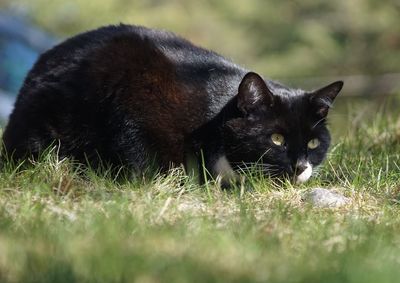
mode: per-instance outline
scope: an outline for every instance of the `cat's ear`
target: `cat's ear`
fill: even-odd
[[[315,109],[316,110],[316,114],[321,117],[326,117],[328,113],[330,107],[331,107],[334,100],[342,88],[344,83],[342,82],[344,81],[337,81],[335,82],[330,84],[322,88],[315,91],[310,94],[310,101]]]
[[[252,110],[259,106],[259,103],[267,104],[267,105],[272,107],[274,102],[274,98],[272,92],[268,88],[264,80],[257,74],[253,72],[250,72],[245,75],[240,84],[238,93],[237,98],[237,105],[240,111],[247,113]]]

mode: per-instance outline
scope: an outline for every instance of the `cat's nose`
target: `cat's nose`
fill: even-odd
[[[295,174],[294,176],[294,180],[297,184],[306,182],[311,176],[312,174],[312,165],[306,160],[302,159],[297,161],[294,167]]]
[[[306,170],[308,166],[306,162],[297,162],[294,169],[296,176],[299,176],[301,174]]]

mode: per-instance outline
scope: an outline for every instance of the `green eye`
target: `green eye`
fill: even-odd
[[[317,148],[320,144],[320,142],[316,137],[315,139],[311,139],[308,143],[307,145],[309,149],[313,149]]]
[[[281,146],[284,144],[285,140],[283,136],[284,135],[278,134],[274,133],[276,134],[272,134],[271,137],[272,142],[276,145]]]

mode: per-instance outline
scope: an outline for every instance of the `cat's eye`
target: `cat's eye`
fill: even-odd
[[[312,139],[308,142],[308,144],[307,145],[309,149],[313,149],[317,148],[320,144],[320,141],[316,138]]]
[[[283,136],[284,135],[279,134],[275,134],[277,133],[271,135],[271,139],[274,144],[280,146],[284,145],[285,140]]]

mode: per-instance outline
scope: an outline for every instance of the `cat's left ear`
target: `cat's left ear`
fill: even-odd
[[[343,87],[343,81],[337,81],[335,82],[330,84],[322,88],[315,91],[310,94],[310,101],[315,108],[316,112],[317,115],[321,117],[326,117],[328,113],[329,108],[332,106],[334,100]]]

